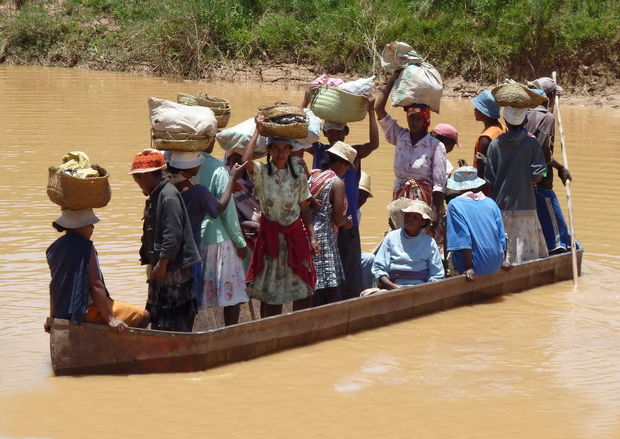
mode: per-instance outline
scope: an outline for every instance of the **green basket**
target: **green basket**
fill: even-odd
[[[367,114],[367,101],[363,96],[352,94],[333,86],[326,85],[319,88],[315,91],[311,99],[310,108],[316,116],[330,122],[342,124],[364,120]]]

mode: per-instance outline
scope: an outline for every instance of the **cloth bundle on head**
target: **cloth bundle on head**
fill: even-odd
[[[488,117],[495,119],[500,119],[500,105],[497,104],[490,90],[483,90],[479,95],[472,99],[472,104],[482,113]]]
[[[471,166],[464,166],[454,170],[454,177],[448,178],[446,188],[457,191],[470,190],[478,188],[486,183],[484,179],[478,177],[478,173],[477,169]]]
[[[179,169],[191,169],[196,167],[200,165],[204,162],[205,158],[200,152],[173,151],[170,157],[169,166]]]
[[[504,107],[503,116],[506,122],[514,126],[519,126],[524,122],[526,115],[526,109],[524,108],[508,106],[509,107]]]
[[[94,213],[92,208],[76,210],[66,208],[62,208],[60,217],[53,222],[66,229],[74,229],[88,225],[94,224],[100,221],[98,217]]]
[[[144,173],[151,172],[163,169],[167,167],[163,154],[157,150],[153,149],[145,149],[137,154],[132,161],[131,169],[129,174]]]

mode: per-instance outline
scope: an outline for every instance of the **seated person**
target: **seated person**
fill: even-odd
[[[409,204],[401,209],[404,221],[404,227],[389,232],[382,243],[375,258],[372,269],[373,274],[379,286],[386,289],[395,289],[427,282],[440,280],[444,278],[444,270],[438,247],[434,240],[421,230],[431,223],[430,213],[431,209],[427,204],[419,200],[410,200]]]
[[[508,271],[511,267],[505,260],[506,238],[501,213],[496,203],[490,198],[481,193],[486,181],[478,177],[476,168],[466,166],[458,168],[447,182],[447,188],[460,194],[449,201],[446,220],[447,230],[447,248],[451,255],[453,267],[460,273],[465,275],[468,281],[475,281],[475,275],[489,275],[496,272],[501,268]]]
[[[52,223],[53,227],[65,234],[50,245],[46,252],[47,261],[51,272],[50,293],[50,318],[68,319],[78,325],[83,321],[88,322],[106,324],[118,332],[124,332],[128,326],[146,328],[150,320],[150,314],[144,308],[112,300],[109,295],[100,269],[96,250],[90,239],[94,230],[94,226],[99,220],[92,209],[72,210],[63,208],[61,217]],[[47,333],[50,329],[50,322],[43,325]]]

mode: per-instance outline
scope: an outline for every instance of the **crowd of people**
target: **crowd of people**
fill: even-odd
[[[326,143],[318,142],[304,150],[314,156],[311,169],[306,168],[299,145],[291,139],[268,137],[266,161],[257,161],[255,151],[265,120],[257,115],[255,133],[242,153],[227,152],[223,161],[207,152],[166,152],[148,149],[136,154],[129,173],[146,197],[140,258],[147,269],[148,297],[144,308],[113,301],[106,288],[91,237],[97,218],[91,208],[82,211],[64,210],[52,226],[65,234],[50,246],[46,254],[52,275],[50,317],[105,324],[120,332],[131,326],[190,332],[199,309],[222,306],[225,326],[238,323],[241,305],[253,298],[260,302],[260,317],[279,315],[284,304],[291,302],[294,310],[336,302],[384,290],[396,289],[462,274],[468,282],[520,263],[568,250],[570,238],[552,183],[555,169],[563,182],[572,177],[566,168],[553,159],[555,123],[552,102],[561,89],[551,78],[540,78],[527,85],[547,100],[532,110],[499,106],[488,89],[472,99],[475,120],[485,124],[476,143],[472,166],[460,158],[456,170],[446,157],[459,143],[457,129],[444,123],[431,127],[431,111],[427,105],[415,104],[404,107],[405,128],[384,109],[398,73],[394,73],[376,100],[369,92],[364,94],[368,119],[368,143],[348,145],[349,126],[325,120],[323,128]],[[371,195],[371,166],[362,171],[362,161],[379,148],[379,127],[388,143],[394,145],[394,184],[388,209],[390,230],[374,252],[361,252],[359,227],[362,206]],[[307,107],[318,84],[308,85],[302,106]]]

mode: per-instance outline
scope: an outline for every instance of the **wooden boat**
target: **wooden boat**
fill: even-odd
[[[359,298],[199,333],[166,332],[132,328],[118,335],[106,325],[84,323],[79,326],[60,319],[51,319],[51,355],[55,375],[124,374],[182,372],[198,371],[229,363],[247,360],[286,349],[310,344],[381,326],[437,311],[473,303],[506,293],[512,293],[573,278],[570,252],[513,266],[510,272],[501,272],[488,276],[477,276],[475,282],[467,282],[462,275],[435,282]],[[583,249],[580,245],[577,254],[580,275]]]

